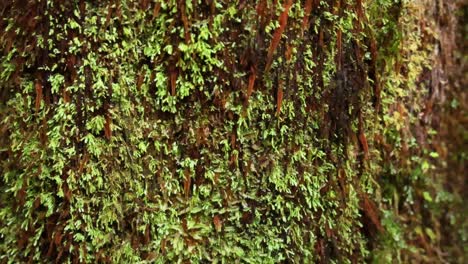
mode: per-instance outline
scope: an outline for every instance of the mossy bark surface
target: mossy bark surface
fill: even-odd
[[[148,0],[76,1],[31,0],[0,3],[0,44],[0,263],[34,262],[113,263],[327,263],[464,262],[467,224],[463,217],[466,158],[466,93],[463,88],[464,47],[451,41],[463,42],[455,13],[465,10],[460,1],[330,0],[260,0],[256,1],[186,0],[152,1]]]

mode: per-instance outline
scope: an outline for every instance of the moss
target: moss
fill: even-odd
[[[431,144],[435,139],[431,125],[419,123],[432,87],[420,79],[430,70],[432,46],[422,39],[434,36],[418,22],[427,21],[407,1],[305,1],[309,8],[298,2],[261,0],[254,4],[241,1],[116,1],[103,3],[80,1],[30,1],[26,4],[15,2],[5,5],[2,22],[0,82],[2,88],[0,153],[2,160],[0,227],[0,260],[7,262],[27,261],[94,262],[249,262],[258,263],[297,262],[348,263],[385,260],[389,262],[428,259],[436,249],[441,236],[437,224],[440,209],[451,203],[437,199],[436,193],[444,188],[441,180],[434,183],[429,175],[436,172],[437,150]]]

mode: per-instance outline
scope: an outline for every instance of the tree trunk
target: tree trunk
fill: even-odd
[[[181,262],[292,263],[395,263],[464,262],[467,224],[462,215],[465,210],[466,129],[465,52],[462,13],[467,9],[460,1],[328,0],[264,0],[252,1],[198,0],[138,1],[122,0],[102,1],[14,0],[1,3],[0,114],[0,263],[21,262],[87,262],[134,263],[144,261],[163,263]]]

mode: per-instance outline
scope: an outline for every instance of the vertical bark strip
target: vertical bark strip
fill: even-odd
[[[301,37],[303,34],[309,24],[310,14],[312,10],[313,0],[306,0],[304,6],[304,17],[302,23]]]
[[[36,98],[35,102],[35,106],[36,112],[39,111],[41,102],[43,98],[43,87],[41,83],[37,80],[35,83]]]
[[[183,24],[185,41],[187,44],[190,43],[191,39],[190,33],[189,22],[187,15],[185,3],[185,0],[178,0],[178,7],[180,11],[179,12],[181,19]]]
[[[293,2],[292,0],[286,0],[286,1],[283,5],[283,11],[280,15],[279,20],[279,26],[275,31],[273,35],[273,38],[271,42],[268,51],[265,72],[268,72],[271,66],[273,59],[273,55],[278,46],[281,39],[283,33],[286,27],[288,19],[288,15],[290,7],[292,6]]]

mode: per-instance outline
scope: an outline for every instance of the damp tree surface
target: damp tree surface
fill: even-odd
[[[401,263],[464,262],[467,224],[463,217],[466,152],[466,95],[462,87],[466,80],[459,72],[464,64],[462,31],[455,16],[465,10],[460,1],[360,0],[241,0],[93,1],[13,0],[0,2],[0,263],[212,263]]]

